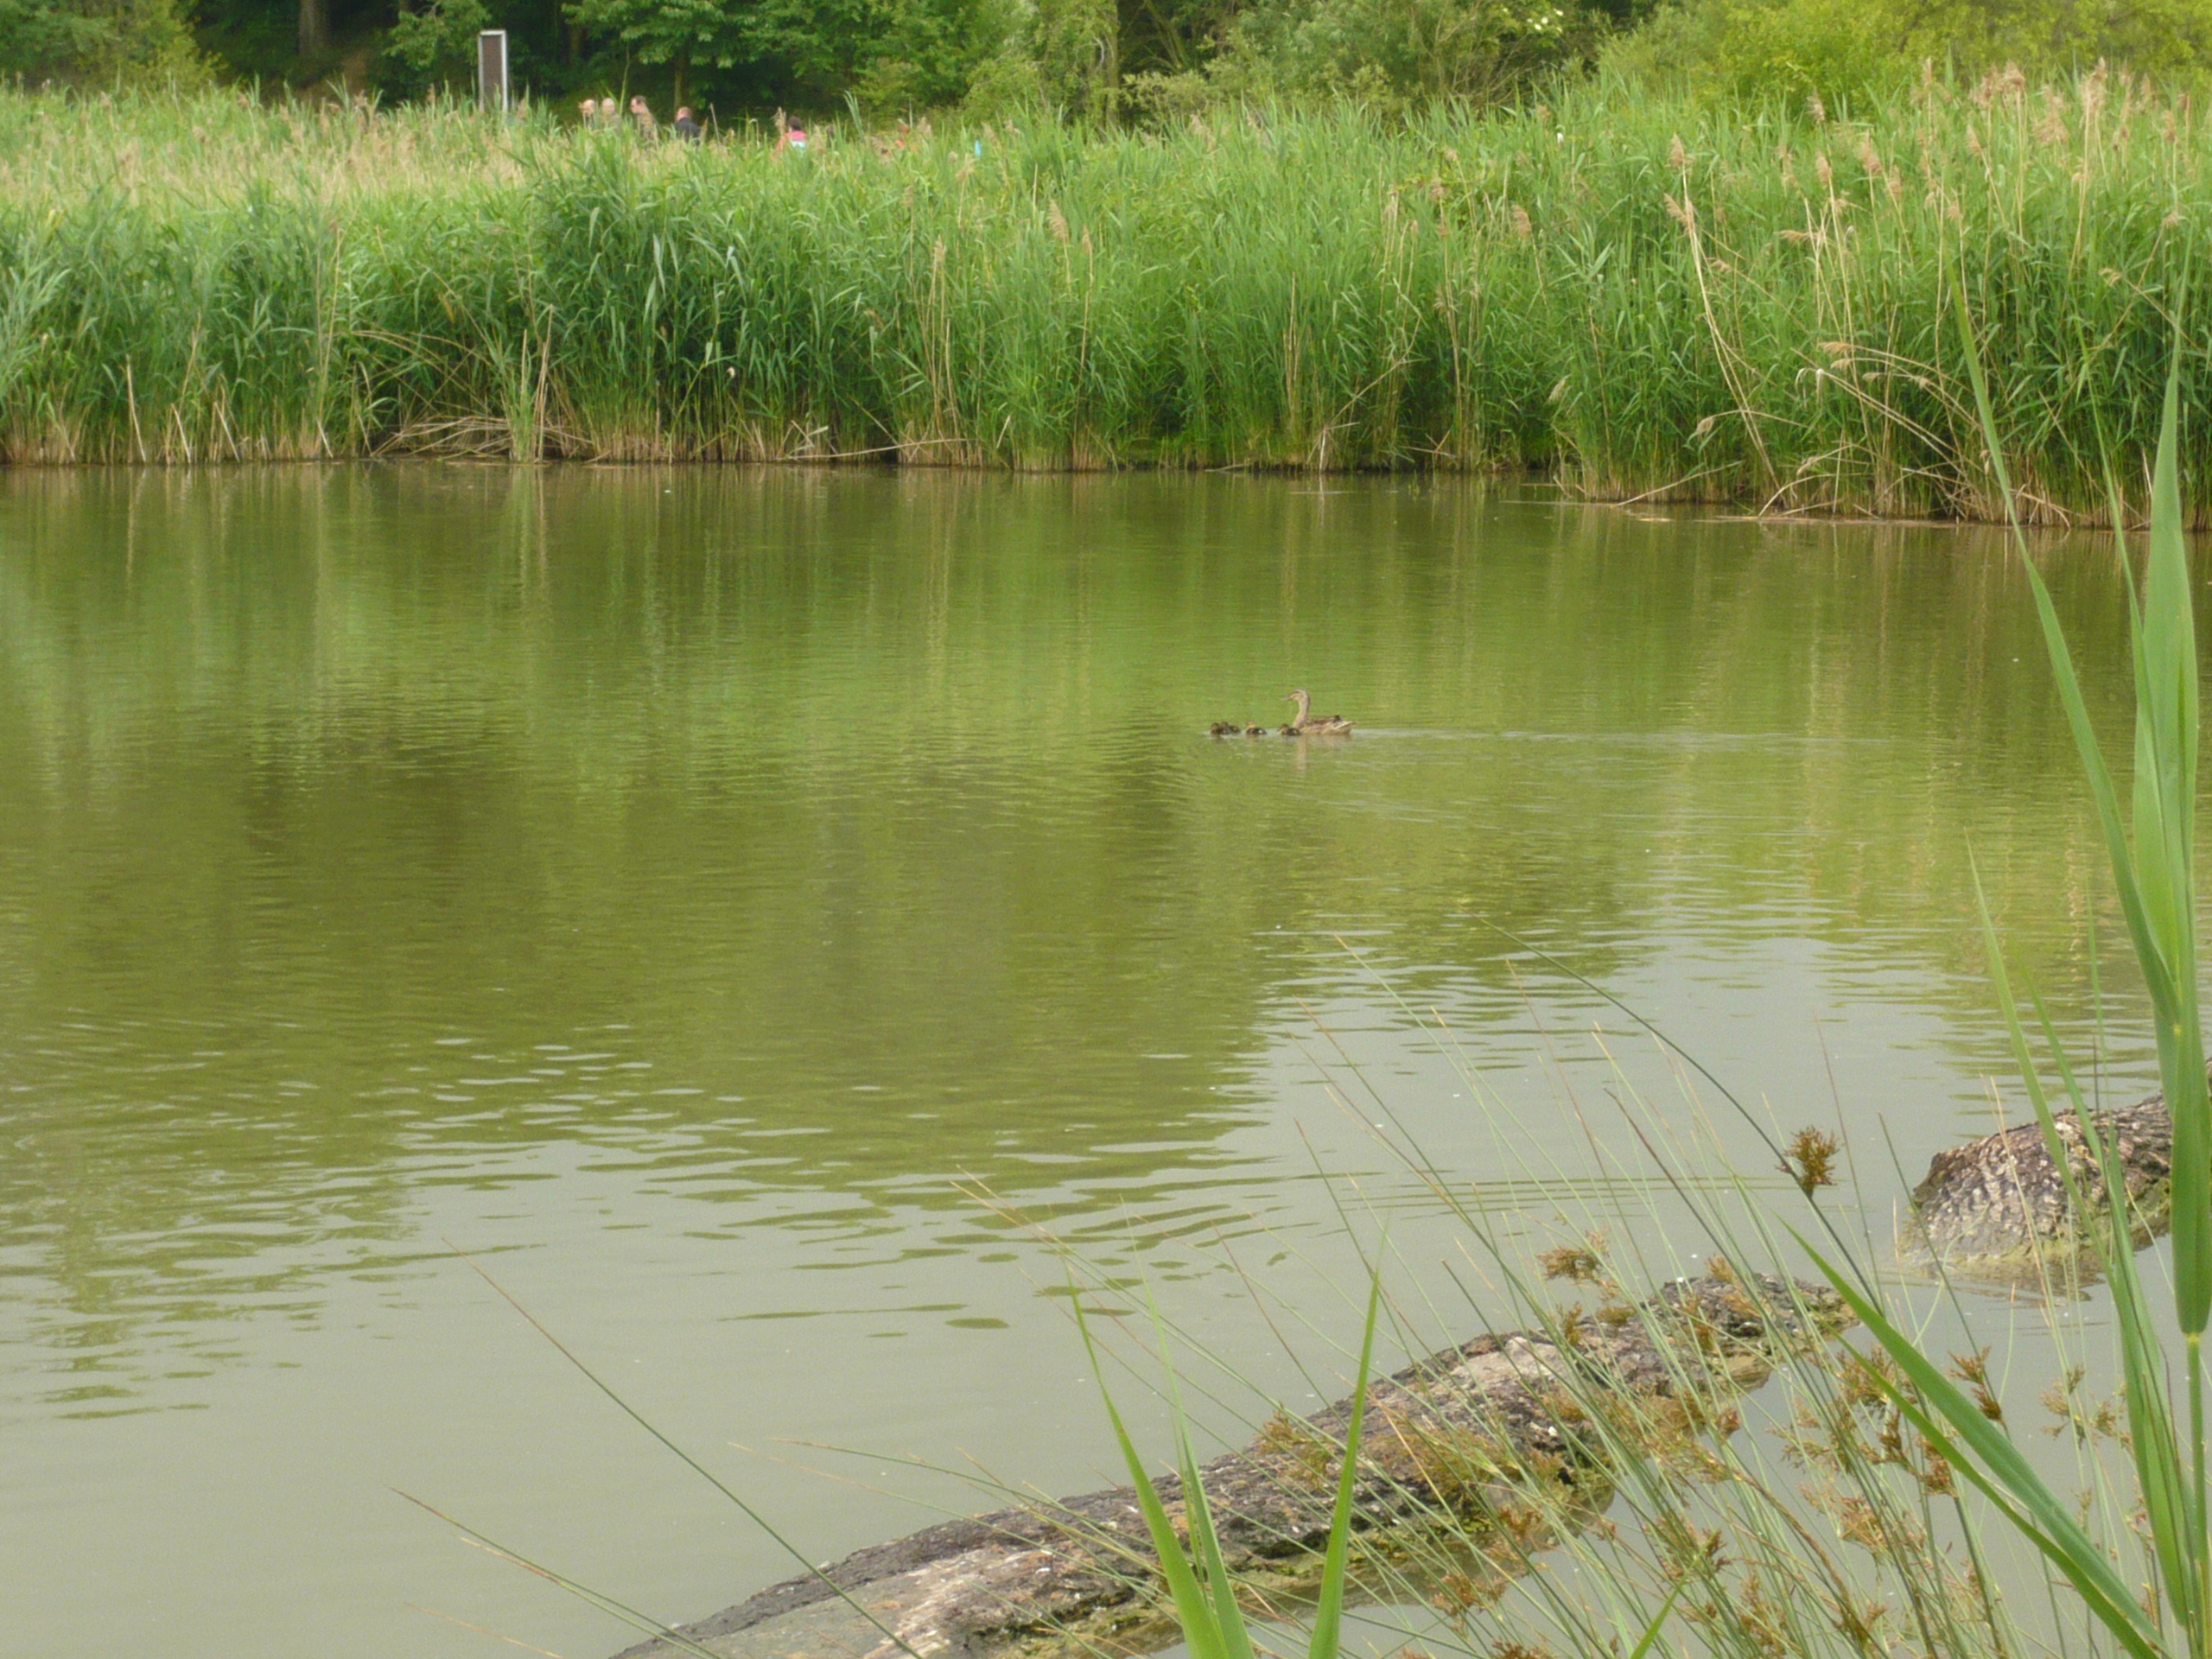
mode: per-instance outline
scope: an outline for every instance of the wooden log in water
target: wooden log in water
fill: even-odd
[[[1481,1336],[1435,1354],[1371,1386],[1356,1493],[1356,1525],[1372,1544],[1460,1535],[1511,1516],[1535,1478],[1580,1489],[1594,1514],[1610,1490],[1592,1412],[1615,1400],[1639,1423],[1684,1420],[1698,1401],[1764,1377],[1780,1344],[1843,1324],[1841,1304],[1831,1293],[1775,1279],[1725,1276],[1676,1282],[1636,1307],[1548,1332]],[[941,1524],[855,1554],[817,1573],[788,1580],[682,1631],[691,1641],[736,1659],[1027,1659],[1082,1647],[1144,1651],[1172,1640],[1151,1541],[1132,1488],[1119,1487]],[[1277,1416],[1249,1446],[1209,1462],[1199,1471],[1228,1566],[1259,1597],[1308,1595],[1318,1580],[1350,1412],[1348,1399],[1306,1421]],[[628,1649],[620,1659],[671,1659],[683,1649],[658,1639]],[[1170,1475],[1158,1483],[1171,1517],[1182,1517],[1180,1483]]]
[[[1912,1212],[1899,1241],[1905,1259],[1942,1262],[1947,1268],[1980,1274],[2010,1274],[2031,1270],[2039,1256],[2069,1257],[2086,1242],[2082,1219],[2073,1211],[2065,1176],[2051,1158],[2039,1125],[2031,1122],[1940,1153],[1932,1160],[1926,1177],[1912,1194]],[[2099,1134],[2113,1141],[2139,1246],[2164,1230],[2169,1211],[2172,1125],[2162,1092],[2122,1109],[2091,1112]],[[2075,1114],[2069,1110],[2054,1119],[2075,1183],[2083,1198],[2101,1211],[2104,1185]]]

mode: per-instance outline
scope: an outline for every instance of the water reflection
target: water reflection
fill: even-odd
[[[2070,1033],[2083,1034],[2100,864],[2022,585],[1995,540],[1967,532],[1645,520],[1392,480],[1313,491],[1246,480],[405,467],[0,476],[0,1122],[14,1155],[0,1165],[0,1407],[14,1438],[105,1413],[236,1412],[250,1371],[329,1363],[352,1329],[416,1343],[448,1233],[541,1256],[578,1320],[808,1331],[801,1369],[852,1378],[858,1421],[892,1421],[983,1351],[1014,1395],[1060,1375],[1029,1284],[991,1276],[1028,1249],[969,1188],[1162,1276],[1206,1277],[1198,1244],[1244,1239],[1263,1261],[1338,1224],[1305,1145],[1411,1217],[1436,1209],[1363,1139],[1354,1074],[1499,1211],[1651,1211],[1618,1128],[1561,1106],[1546,1068],[1598,1078],[1611,1063],[1586,1030],[1610,1012],[1503,944],[1502,928],[1640,1004],[1784,1122],[1843,1117],[1907,1167],[1983,1123],[1979,1076],[2004,1064],[1969,920],[1969,836],[2005,927]],[[2120,717],[2126,617],[2101,549],[2048,550],[2101,719]],[[1211,741],[1211,718],[1275,719],[1293,683],[1360,720],[1349,744]],[[656,1562],[676,1612],[699,1612],[762,1564],[676,1549]],[[75,1490],[110,1441],[65,1438],[23,1463],[35,1491]],[[358,1651],[433,1651],[383,1580]],[[168,1622],[166,1651],[257,1652],[253,1631]],[[667,1357],[684,1394],[724,1392],[728,1351]],[[1456,1044],[1509,1107],[1478,1118],[1444,1052]],[[621,1530],[636,1525],[613,1474],[568,1478]],[[275,1604],[340,1594],[296,1562]],[[2125,1019],[2113,1039],[2121,1083],[2149,1068]],[[822,1511],[864,1535],[879,1514],[857,1499]],[[390,1363],[354,1357],[361,1388],[400,1389]],[[84,1632],[58,1599],[30,1626]],[[908,1344],[887,1372],[863,1349],[885,1338]],[[162,1487],[154,1512],[203,1511]]]

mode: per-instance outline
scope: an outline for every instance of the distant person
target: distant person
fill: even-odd
[[[641,137],[651,139],[657,134],[657,122],[644,95],[633,95],[630,101],[629,111]]]
[[[784,111],[778,110],[776,118],[779,136],[776,147],[778,150],[790,149],[804,153],[807,148],[807,136],[802,125],[798,123],[788,120]]]
[[[598,118],[598,106],[594,99],[586,98],[581,101],[579,107],[582,126],[588,129],[596,124]]]
[[[695,118],[690,106],[678,106],[672,125],[674,131],[678,137],[688,143],[699,143],[703,136],[702,130]]]

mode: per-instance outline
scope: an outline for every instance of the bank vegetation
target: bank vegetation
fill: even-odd
[[[2107,448],[2139,502],[2184,273],[2212,219],[2204,125],[2185,99],[2107,70],[2036,86],[2015,71],[1955,85],[1930,71],[1916,89],[1830,110],[1817,98],[1669,94],[1599,75],[1489,111],[1440,101],[1387,118],[1357,106],[1239,103],[1142,124],[1079,125],[1017,114],[965,125],[819,128],[804,156],[741,132],[696,146],[429,106],[274,105],[233,92],[0,97],[0,448],[13,463],[465,454],[512,458],[859,460],[993,467],[1490,468],[1607,500],[1718,500],[1772,511],[1996,517],[2001,510],[1955,342],[1961,302],[2005,391],[1997,415],[2025,510],[2045,519],[2101,514]],[[2190,410],[2183,423],[2194,480],[2212,423]]]

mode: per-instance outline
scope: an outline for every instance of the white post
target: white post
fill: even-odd
[[[509,105],[508,34],[504,29],[480,31],[478,37],[478,72],[480,99],[482,106],[505,114]]]

